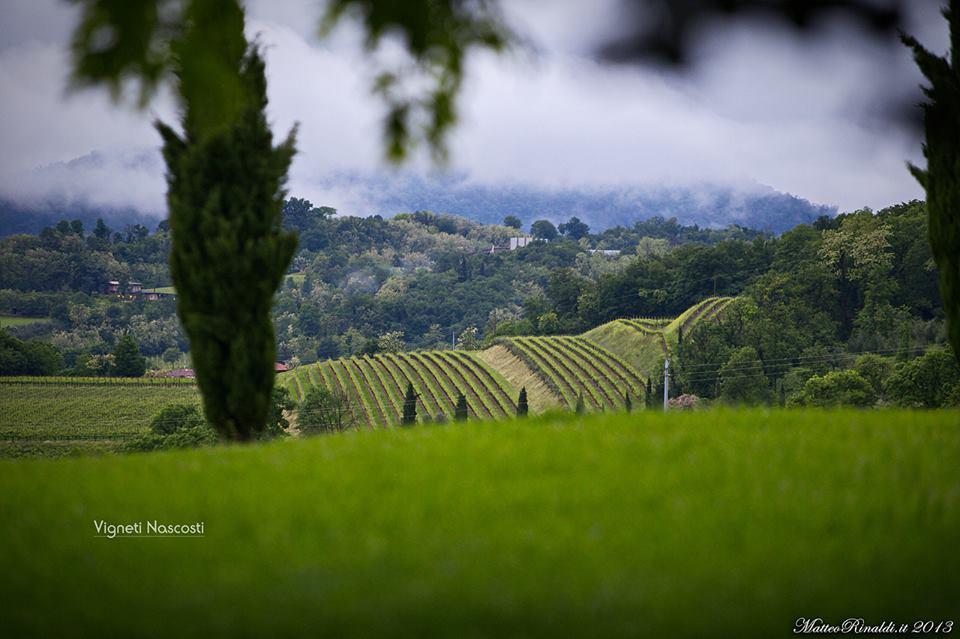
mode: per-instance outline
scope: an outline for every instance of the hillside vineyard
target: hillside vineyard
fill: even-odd
[[[733,298],[706,298],[675,318],[613,320],[580,336],[501,337],[484,351],[438,350],[391,353],[327,360],[279,374],[278,382],[300,401],[316,386],[348,398],[361,424],[374,428],[400,425],[405,389],[411,383],[417,396],[417,412],[421,419],[435,420],[452,419],[459,395],[464,395],[470,419],[498,419],[515,415],[520,388],[529,389],[532,410],[539,413],[552,409],[573,409],[582,397],[585,409],[593,411],[622,410],[628,405],[643,407],[649,378],[676,347],[679,334],[692,331],[698,323],[717,319]]]

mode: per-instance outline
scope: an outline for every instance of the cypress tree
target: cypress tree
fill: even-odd
[[[583,414],[585,411],[585,405],[582,391],[580,391],[577,400],[575,408],[575,414]]]
[[[125,334],[118,342],[114,352],[114,374],[118,377],[142,377],[146,369],[146,359],[141,355],[138,344],[131,335]]]
[[[940,276],[940,290],[948,322],[948,335],[956,357],[960,359],[960,114],[960,15],[960,0],[950,0],[943,14],[949,23],[950,39],[950,51],[947,58],[936,56],[921,46],[917,40],[908,36],[903,37],[904,43],[912,49],[916,63],[931,86],[922,88],[929,101],[922,105],[925,134],[924,154],[927,161],[926,171],[911,165],[910,170],[925,189],[928,215],[928,232],[933,254]]]
[[[242,91],[233,105],[221,105],[224,112],[210,112],[216,103],[203,99],[199,87],[181,91],[184,96],[183,137],[168,126],[158,122],[167,169],[169,221],[172,243],[169,266],[177,294],[177,312],[190,341],[197,382],[202,394],[205,416],[221,435],[246,442],[265,429],[275,372],[275,338],[270,314],[274,294],[280,284],[297,244],[296,236],[281,229],[284,185],[294,150],[293,134],[276,147],[264,113],[267,103],[264,64],[257,48],[245,45],[242,15],[229,17],[237,24],[218,53],[236,73],[235,81]],[[193,74],[181,72],[179,79],[182,86],[199,81]]]
[[[417,411],[416,404],[418,395],[415,392],[411,382],[408,382],[408,386],[405,395],[403,406],[402,424],[406,426],[415,425],[417,421]]]
[[[527,416],[528,412],[528,401],[526,388],[522,387],[518,398],[517,409],[517,416],[522,417]]]
[[[466,421],[468,418],[468,410],[466,397],[462,392],[458,396],[455,408],[455,413],[454,417],[455,421]]]
[[[653,396],[653,388],[651,378],[648,376],[646,383],[645,396],[645,404],[646,408],[653,408]]]
[[[625,396],[625,411],[628,413],[632,412],[633,404],[632,406],[632,401],[630,397],[629,391],[628,391]]]

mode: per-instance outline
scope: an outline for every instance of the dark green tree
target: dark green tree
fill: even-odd
[[[935,408],[947,405],[947,399],[960,384],[960,365],[947,349],[941,348],[934,348],[927,351],[923,356],[899,365],[894,372],[884,383],[884,394],[892,402],[902,407]]]
[[[868,407],[873,405],[877,398],[876,393],[870,383],[853,370],[844,370],[840,371],[831,371],[822,376],[812,376],[805,384],[801,392],[796,396],[791,398],[791,405],[826,407]]]
[[[411,426],[416,424],[417,420],[417,408],[416,406],[418,395],[414,390],[412,382],[408,382],[408,386],[405,395],[403,406],[402,424],[406,426]]]
[[[583,414],[585,411],[585,405],[582,391],[580,391],[578,395],[577,400],[575,407],[575,414]]]
[[[627,391],[625,397],[625,411],[629,413],[632,412],[633,406],[629,391]]]
[[[523,224],[521,219],[513,215],[509,215],[504,218],[503,223],[504,226],[516,229],[521,229]]]
[[[280,386],[273,387],[270,410],[268,416],[266,427],[260,434],[260,439],[269,439],[288,435],[289,422],[286,418],[286,412],[292,411],[297,407],[296,403],[291,396],[287,388]]]
[[[281,229],[283,188],[294,149],[293,135],[276,148],[264,113],[267,102],[263,60],[255,47],[246,50],[241,30],[226,48],[235,58],[237,73],[244,92],[244,109],[238,118],[211,131],[197,126],[198,115],[188,101],[183,118],[184,137],[165,124],[158,123],[168,172],[168,205],[173,242],[170,258],[171,275],[177,290],[178,314],[191,343],[191,354],[208,421],[224,436],[242,441],[254,438],[265,428],[274,376],[275,340],[270,314],[273,298],[296,248],[296,236]]]
[[[925,189],[927,196],[928,232],[934,258],[939,270],[942,301],[948,320],[948,333],[955,357],[960,358],[960,0],[950,0],[943,13],[949,24],[951,48],[948,57],[940,57],[931,53],[912,37],[904,36],[903,40],[913,51],[917,65],[930,84],[923,90],[929,100],[923,106],[925,137],[924,153],[927,160],[926,171],[911,165],[912,173]]]
[[[302,434],[309,435],[324,433],[342,432],[353,427],[357,420],[357,411],[355,411],[350,397],[340,390],[331,391],[322,385],[311,389],[307,394],[300,406],[297,415],[297,427]]]
[[[124,444],[122,450],[130,452],[144,452],[157,450],[198,447],[217,443],[218,435],[202,416],[198,407],[192,403],[166,406],[151,420],[150,431]]]
[[[128,333],[123,336],[118,342],[113,352],[114,358],[114,369],[113,374],[118,377],[142,377],[146,370],[146,360],[141,353],[136,340]]]
[[[463,393],[459,393],[456,401],[454,417],[455,421],[466,421],[468,418],[468,409],[466,397]]]
[[[109,240],[111,234],[111,230],[104,222],[101,217],[96,220],[94,232],[94,236],[99,239]]]
[[[646,382],[645,395],[645,407],[649,409],[654,407],[654,397],[652,381],[648,375]]]
[[[522,387],[518,397],[517,408],[517,414],[519,417],[523,417],[527,416],[529,408],[528,405],[528,400],[526,388]]]
[[[548,241],[555,239],[558,235],[557,228],[548,220],[537,220],[532,223],[531,228],[531,233],[535,238]]]
[[[720,370],[720,395],[722,400],[728,403],[738,405],[753,405],[766,403],[771,399],[770,394],[769,380],[764,373],[762,364],[755,348],[751,346],[746,346],[735,351],[727,362]]]
[[[576,240],[586,237],[589,233],[589,226],[581,221],[578,217],[574,216],[569,219],[568,222],[560,224],[557,228],[558,228],[559,233],[571,239]]]

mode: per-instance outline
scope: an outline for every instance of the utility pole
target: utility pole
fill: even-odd
[[[670,377],[669,368],[669,359],[667,358],[664,362],[664,382],[663,405],[663,410],[666,412],[669,408],[668,402],[669,396],[669,381]]]

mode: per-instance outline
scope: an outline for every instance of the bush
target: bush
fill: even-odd
[[[869,407],[875,405],[877,398],[877,393],[868,381],[854,370],[830,371],[823,375],[816,375],[807,380],[801,392],[791,398],[790,404],[796,406],[831,407]]]
[[[178,404],[165,407],[152,419],[149,433],[127,442],[122,448],[125,452],[145,452],[170,449],[191,448],[214,444],[219,440],[217,433],[202,416],[198,407],[191,404]]]
[[[698,396],[691,394],[683,394],[677,397],[669,399],[668,403],[671,410],[677,409],[678,410],[689,410],[697,408],[701,401]]]
[[[196,428],[204,425],[204,420],[197,406],[190,404],[178,404],[165,407],[151,420],[150,429],[152,433],[163,436],[170,435],[182,429]]]

